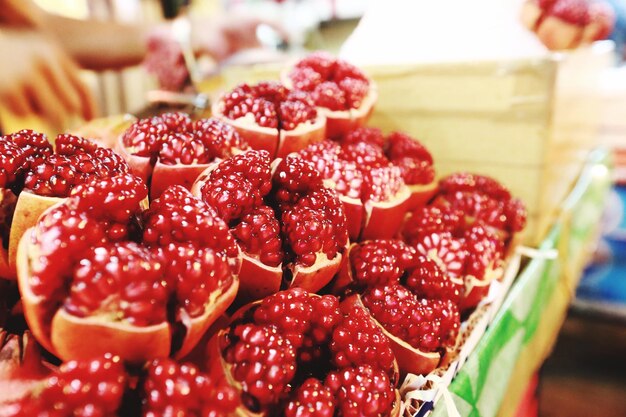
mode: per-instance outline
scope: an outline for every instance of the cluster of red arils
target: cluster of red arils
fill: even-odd
[[[609,3],[603,0],[528,0],[522,5],[521,14],[521,21],[526,27],[534,32],[545,46],[551,50],[561,50],[572,49],[581,45],[608,38],[613,30],[616,18],[614,10]]]
[[[70,134],[57,137],[55,149],[40,135],[25,131],[0,139],[1,233],[3,248],[14,252],[12,264],[17,273],[22,310],[34,338],[62,364],[43,368],[27,333],[18,345],[24,346],[22,361],[6,360],[16,354],[0,355],[0,384],[12,396],[0,396],[0,415],[37,415],[53,408],[61,415],[165,415],[395,416],[400,412],[397,384],[406,372],[425,374],[446,363],[457,344],[461,320],[485,298],[492,280],[500,279],[513,238],[525,225],[525,209],[496,181],[479,175],[457,174],[436,182],[432,156],[424,146],[406,134],[361,127],[360,113],[375,100],[375,86],[359,69],[323,54],[316,54],[296,65],[287,76],[294,90],[272,82],[239,86],[217,102],[216,118],[193,121],[186,115],[172,113],[137,121],[119,137],[117,147],[123,157]],[[337,123],[324,135],[324,115]],[[42,200],[26,210],[18,210],[23,201]],[[4,347],[15,351],[15,336]],[[36,216],[23,223],[31,211]]]

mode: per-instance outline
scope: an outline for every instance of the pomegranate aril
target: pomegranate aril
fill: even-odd
[[[169,128],[160,117],[154,117],[149,119],[142,119],[136,122],[128,129],[124,133],[122,137],[123,144],[128,148],[132,154],[140,156],[149,157],[156,156],[160,148],[163,136],[169,132]]]
[[[263,204],[263,200],[257,189],[242,175],[238,173],[228,174],[229,175],[218,176],[211,180],[206,182],[201,191],[203,200],[208,204],[216,209],[219,216],[227,222],[238,219]]]
[[[278,266],[282,262],[284,255],[282,248],[282,239],[280,235],[280,226],[273,209],[267,206],[260,206],[250,212],[241,218],[240,222],[232,230],[233,234],[246,253],[259,256],[262,263],[274,267]]]
[[[301,101],[295,101],[289,100],[280,103],[278,109],[278,116],[280,119],[280,128],[284,130],[293,130],[301,124],[314,121],[317,116],[317,112],[315,108]]]
[[[92,154],[97,149],[97,145],[93,142],[75,135],[69,134],[59,134],[55,141],[55,147],[56,153],[64,155],[73,155],[79,153],[87,153]]]
[[[380,369],[393,377],[395,358],[389,340],[371,318],[368,312],[360,306],[343,302],[341,306],[341,320],[333,332],[330,347],[334,365],[339,368],[343,368],[361,365],[368,365],[376,369]]]
[[[328,259],[333,259],[336,253],[337,249],[334,226],[328,217],[323,212],[306,208],[299,210],[288,209],[282,213],[282,230],[290,249],[293,254],[295,262],[306,267],[313,266],[316,261],[318,253],[325,253]]]
[[[213,209],[203,201],[193,195],[182,186],[171,186],[159,198],[152,203],[149,210],[144,213],[144,219],[145,223],[143,235],[143,242],[149,246],[165,246],[173,242],[188,243],[194,243],[200,247],[208,247],[231,258],[237,256],[238,250],[235,242],[223,220],[216,215]]]
[[[284,413],[285,417],[333,417],[335,409],[335,399],[329,388],[324,386],[318,379],[310,378],[303,382],[301,386],[296,390],[291,400],[287,403]]]
[[[300,60],[296,65],[296,68],[309,68],[320,74],[322,79],[327,80],[331,78],[335,69],[335,58],[329,53],[322,51],[316,51]]]
[[[393,164],[400,168],[405,183],[411,185],[416,185],[429,184],[435,180],[435,172],[433,166],[426,161],[407,157],[408,158],[401,158],[393,161]]]
[[[301,193],[323,188],[322,179],[319,173],[312,164],[296,156],[290,155],[281,161],[276,170],[274,177],[274,182],[277,187],[288,193]]]
[[[213,158],[205,147],[201,140],[189,133],[174,133],[164,137],[162,146],[159,151],[159,161],[167,165],[171,165],[182,164],[186,165],[197,164],[206,164]]]
[[[381,149],[385,146],[385,138],[381,130],[377,128],[373,127],[359,127],[350,131],[341,139],[341,143],[346,145],[349,144],[356,144],[362,142],[366,143],[370,145],[375,146]]]
[[[445,207],[429,206],[424,207],[419,208],[412,212],[401,230],[401,234],[404,240],[411,245],[415,245],[426,235],[438,232],[450,232],[457,237],[461,233],[465,225],[465,217],[461,211]]]
[[[92,416],[115,417],[120,409],[128,378],[127,374],[119,357],[107,354],[100,358],[80,361],[71,360],[63,364],[27,396],[15,404],[13,416],[44,416],[52,415],[61,417],[82,416]]]
[[[311,92],[323,81],[321,75],[317,72],[311,68],[307,67],[294,67],[289,74],[292,84],[295,89],[304,91]]]
[[[458,304],[464,289],[462,282],[455,282],[450,279],[448,275],[444,273],[435,261],[420,255],[417,259],[417,265],[406,279],[405,286],[419,297],[433,299],[448,299]]]
[[[248,150],[247,152],[241,153],[227,159],[219,164],[210,174],[210,180],[212,181],[225,176],[233,174],[241,175],[250,182],[255,189],[257,189],[261,196],[268,194],[272,187],[270,163],[271,162],[269,153],[264,150]]]
[[[40,195],[58,197],[65,197],[69,195],[71,190],[78,181],[76,170],[69,156],[53,154],[42,163],[29,171],[25,179],[24,188],[36,194]]]
[[[23,150],[26,159],[24,167],[25,169],[39,164],[53,154],[54,150],[46,135],[28,129],[24,129],[5,137],[6,138],[11,140]]]
[[[386,154],[392,161],[404,158],[412,158],[417,160],[426,161],[431,166],[433,162],[433,158],[429,151],[420,143],[418,141],[407,134],[400,132],[393,132],[388,135],[387,140],[388,141],[387,145]]]
[[[385,165],[383,166],[375,167],[368,170],[364,173],[361,197],[362,201],[369,201],[377,202],[388,201],[395,197],[405,184],[402,178],[402,173],[398,167],[391,165]]]
[[[169,132],[174,133],[181,133],[188,132],[193,128],[193,123],[190,118],[186,113],[179,112],[169,113],[164,113],[160,115],[160,118],[167,128]]]
[[[260,98],[256,98],[253,102],[249,112],[253,114],[257,124],[263,127],[270,128],[279,128],[279,123],[278,116],[275,105],[271,102],[267,100]]]
[[[251,94],[252,90],[249,85],[245,84],[240,84],[224,96],[223,103],[224,101],[224,112],[227,116],[231,117],[230,113],[234,112],[234,109],[243,103],[247,100],[251,98]]]
[[[510,192],[503,186],[495,180],[486,176],[462,172],[453,174],[441,180],[439,184],[440,193],[445,194],[453,194],[457,192],[476,192],[500,200],[509,200],[511,197]]]
[[[320,107],[324,107],[334,111],[346,110],[348,108],[345,93],[335,82],[325,81],[316,86],[312,93],[315,104]]]
[[[461,241],[453,237],[449,231],[442,232],[434,232],[423,235],[421,239],[416,242],[415,247],[418,253],[427,257],[435,261],[442,271],[453,278],[462,277],[464,273],[465,265],[466,252]]]
[[[353,278],[357,285],[364,287],[392,284],[397,283],[405,272],[406,268],[411,266],[413,254],[411,249],[401,241],[380,239],[365,242],[354,246],[350,253],[350,261],[352,268]]]
[[[394,389],[387,374],[383,371],[375,369],[366,365],[350,368],[346,368],[338,371],[332,372],[326,377],[325,384],[336,397],[336,416],[341,417],[357,416],[366,417],[379,417],[391,415],[395,400]]]
[[[280,334],[276,327],[251,324],[240,324],[230,330],[226,337],[226,346],[223,354],[224,358],[231,366],[230,372],[233,378],[241,383],[244,391],[249,395],[253,397],[261,408],[270,406],[285,398],[288,393],[290,381],[294,378],[296,370],[296,351],[289,341]]]
[[[213,118],[197,120],[194,124],[193,130],[195,137],[199,139],[204,145],[208,152],[211,158],[227,158],[232,157],[237,151],[249,149],[248,145],[241,137],[231,126]]]
[[[355,143],[348,143],[342,146],[340,157],[348,161],[353,162],[363,171],[388,165],[389,162],[383,153],[381,148],[367,142],[359,142]]]
[[[163,278],[162,266],[147,250],[132,242],[96,247],[89,250],[83,255],[74,270],[72,282],[64,307],[69,313],[77,317],[102,316],[111,315],[115,320],[122,320],[137,326],[147,326],[164,322],[166,318],[166,307],[169,296],[169,290]]]
[[[507,219],[508,230],[512,232],[520,232],[525,227],[527,219],[527,212],[524,203],[520,200],[516,198],[511,198],[505,205],[504,213]]]
[[[0,188],[4,188],[11,185],[15,181],[17,174],[19,174],[23,168],[26,162],[26,157],[23,150],[5,137],[1,137],[0,140]]]
[[[166,358],[153,360],[147,367],[142,387],[142,416],[147,417],[155,417],[169,415],[191,415],[219,417],[227,417],[236,410],[238,403],[237,393],[234,388],[212,380],[209,376],[201,372],[195,365],[187,363],[181,364]]]
[[[279,82],[275,81],[262,81],[252,87],[252,93],[255,97],[262,98],[276,105],[285,100],[288,94],[288,89]]]
[[[352,64],[344,60],[338,59],[335,65],[335,70],[333,75],[333,79],[338,82],[339,81],[347,79],[353,79],[363,81],[367,83],[367,78],[363,72],[359,68]]]
[[[503,244],[498,238],[481,224],[475,224],[465,232],[465,246],[467,254],[465,265],[465,274],[470,275],[478,279],[484,278],[488,268],[496,268],[503,255]]]
[[[369,90],[369,83],[363,80],[352,78],[345,78],[338,82],[338,87],[344,92],[346,103],[347,108],[358,109],[363,104],[363,100],[366,96]]]

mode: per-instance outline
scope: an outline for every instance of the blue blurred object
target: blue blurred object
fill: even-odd
[[[615,185],[611,195],[608,200],[603,221],[603,235],[599,243],[592,262],[586,269],[577,291],[573,307],[582,310],[601,313],[619,318],[626,318],[626,215],[625,211],[626,203],[626,185]]]
[[[609,38],[615,42],[616,50],[622,61],[625,57],[626,53],[626,0],[606,0],[614,9],[616,16],[615,28]]]

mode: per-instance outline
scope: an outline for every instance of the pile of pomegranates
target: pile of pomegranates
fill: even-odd
[[[18,303],[6,304],[0,295],[0,415],[111,416],[156,416],[165,415],[317,417],[394,417],[400,414],[399,384],[407,373],[427,374],[447,363],[458,346],[461,322],[481,303],[494,280],[501,279],[508,255],[525,223],[525,207],[498,182],[482,175],[458,173],[437,181],[432,154],[418,141],[403,132],[385,133],[363,125],[376,99],[376,86],[359,68],[320,52],[304,59],[284,74],[286,83],[270,82],[238,86],[216,102],[214,118],[197,120],[178,112],[135,121],[118,139],[114,151],[77,136],[59,134],[53,146],[44,136],[28,130],[0,137],[0,264],[1,288],[12,288]],[[6,321],[5,305],[25,321],[18,327]]]

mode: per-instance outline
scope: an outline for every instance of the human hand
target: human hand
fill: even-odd
[[[27,30],[11,29],[1,29],[0,34],[0,49],[5,57],[0,68],[0,104],[8,109],[17,116],[37,115],[61,127],[71,116],[78,115],[87,120],[95,115],[95,103],[89,90],[80,79],[78,67],[74,63],[57,45],[35,32]]]
[[[227,15],[221,15],[208,19],[197,19],[192,22],[192,37],[191,41],[194,51],[199,54],[208,54],[216,60],[221,61],[241,50],[258,47],[260,44],[256,32],[257,27],[261,24],[266,24],[274,29],[286,40],[288,37],[285,31],[279,24],[256,17],[244,14],[236,13],[232,13]]]

